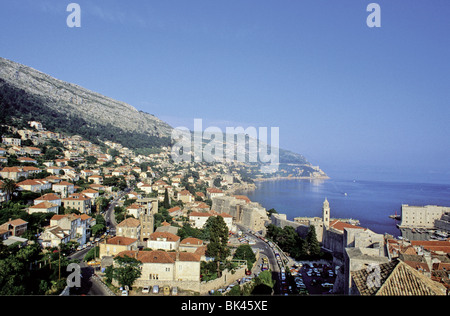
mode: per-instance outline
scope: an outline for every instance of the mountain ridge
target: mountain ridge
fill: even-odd
[[[88,122],[94,122],[103,125],[111,124],[126,131],[143,133],[152,136],[170,137],[173,128],[168,124],[155,116],[138,110],[129,104],[111,98],[92,91],[78,85],[59,80],[33,68],[0,57],[0,77],[10,84],[17,88],[22,89],[26,92],[35,95],[40,96],[47,100],[45,105],[54,110],[60,112],[64,111],[68,114],[78,116]],[[108,113],[104,113],[107,108]]]
[[[128,104],[97,93],[75,84],[66,82],[27,66],[0,57],[0,124],[6,123],[7,119],[20,119],[25,127],[28,120],[40,120],[50,130],[67,132],[73,134],[79,134],[92,142],[97,143],[107,140],[120,143],[124,146],[134,149],[167,146],[172,145],[171,135],[173,128],[168,124],[155,116],[139,110]],[[303,155],[280,148],[280,163],[303,165],[303,169],[311,165]]]

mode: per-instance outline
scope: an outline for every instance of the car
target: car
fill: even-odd
[[[170,287],[168,286],[164,286],[163,290],[163,294],[166,296],[170,295]]]
[[[332,283],[322,283],[321,285],[322,287],[326,287],[330,288],[334,286],[333,285]]]
[[[154,294],[158,294],[159,292],[159,286],[158,285],[154,285],[153,288],[152,293]]]
[[[126,290],[122,290],[121,295],[124,296],[128,296],[128,291]]]
[[[172,296],[177,296],[178,295],[178,291],[177,287],[173,287],[172,290]]]
[[[145,294],[150,293],[150,287],[148,286],[144,286],[142,290],[142,293]]]

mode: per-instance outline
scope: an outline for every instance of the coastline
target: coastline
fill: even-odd
[[[282,177],[262,178],[258,178],[252,179],[253,181],[258,182],[270,181],[287,180],[326,180],[331,178],[327,176],[315,176],[295,177],[291,177],[287,176],[289,177]]]
[[[244,183],[236,184],[234,185],[230,188],[225,191],[227,193],[231,194],[231,195],[235,194],[236,191],[252,191],[256,190],[257,186],[253,183],[246,183],[246,182]]]

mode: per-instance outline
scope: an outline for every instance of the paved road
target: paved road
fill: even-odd
[[[107,228],[108,228],[111,235],[115,235],[117,222],[116,224],[114,213],[114,209],[117,205],[119,200],[124,196],[130,192],[130,188],[127,188],[127,189],[119,194],[119,196],[114,199],[110,204],[104,215],[106,223]]]
[[[250,239],[255,241],[255,244],[251,247],[260,249],[260,257],[264,256],[268,258],[269,264],[269,268],[272,272],[272,279],[276,281],[274,288],[274,295],[277,295],[281,293],[281,278],[280,274],[281,272],[273,249],[269,245],[269,244],[259,238],[251,233],[246,233],[249,229],[241,225],[237,225],[240,230],[244,232],[245,235]],[[256,267],[252,272],[256,274],[260,272],[260,268]]]
[[[110,292],[106,289],[102,283],[93,277],[94,273],[94,269],[86,264],[83,259],[86,254],[92,247],[88,247],[69,256],[69,259],[76,259],[80,261],[79,266],[80,264],[81,276],[81,288],[75,288],[71,291],[71,295],[90,295],[105,296],[110,295]]]
[[[69,259],[75,259],[79,260],[80,264],[82,278],[81,279],[81,287],[76,289],[71,292],[75,295],[98,295],[102,296],[111,295],[111,292],[105,288],[104,284],[100,281],[94,276],[94,268],[87,265],[83,260],[83,259],[86,254],[93,246],[90,246],[69,256]],[[105,219],[106,223],[111,235],[115,235],[115,227],[117,224],[114,218],[114,209],[118,202],[121,197],[125,195],[128,191],[125,191],[115,199],[111,203],[105,213]]]

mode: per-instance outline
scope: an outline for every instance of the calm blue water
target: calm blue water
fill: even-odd
[[[360,220],[360,226],[368,228],[377,233],[389,233],[395,236],[402,235],[396,226],[398,222],[388,217],[396,212],[401,215],[401,204],[418,205],[433,205],[450,206],[450,184],[413,183],[329,179],[327,180],[285,180],[258,182],[256,191],[241,192],[237,193],[246,195],[253,201],[258,202],[267,209],[275,208],[278,213],[286,214],[291,221],[294,217],[303,216],[307,217],[322,216],[322,203],[327,198],[330,204],[331,218],[351,218]]]

